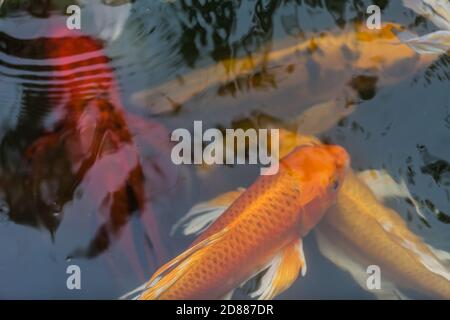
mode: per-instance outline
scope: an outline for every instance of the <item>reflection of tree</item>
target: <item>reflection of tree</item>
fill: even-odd
[[[21,113],[17,127],[13,130],[7,132],[3,137],[0,148],[0,154],[2,182],[1,186],[3,194],[3,199],[7,204],[11,220],[17,223],[46,228],[53,234],[60,222],[60,216],[57,201],[43,201],[39,197],[35,197],[36,193],[32,191],[34,187],[30,174],[31,168],[23,159],[24,154],[26,149],[33,140],[38,138],[43,129],[42,124],[44,118],[50,109],[50,105],[45,93],[35,94],[25,91],[22,101],[22,108]],[[66,157],[55,149],[53,154],[47,156],[50,158],[58,154],[60,155],[57,163],[49,169],[58,174],[67,172],[68,164]],[[59,199],[66,199],[65,192],[62,188],[56,191],[59,194],[54,196]],[[30,105],[37,106],[36,108],[30,108]],[[65,174],[61,178],[68,177]]]
[[[66,8],[70,5],[83,3],[83,0],[6,0],[0,7],[0,17],[6,14],[13,14],[17,12],[26,12],[32,16],[40,18],[47,18],[51,15],[52,11],[56,11],[62,13],[60,14],[65,14]],[[86,0],[89,1],[101,1],[102,4],[110,6],[116,6],[135,1],[136,0]]]
[[[365,15],[366,8],[370,4],[377,4],[383,9],[388,6],[389,0],[370,1],[356,0],[286,0],[228,1],[214,0],[205,2],[196,0],[192,1],[181,0],[169,5],[171,10],[162,17],[163,22],[170,30],[173,45],[188,66],[193,67],[206,51],[210,57],[216,61],[221,61],[254,51],[273,39],[276,20],[280,17],[282,27],[287,34],[301,35],[304,29],[297,13],[301,10],[315,9],[327,11],[333,18],[337,26],[342,27],[349,23],[362,20]],[[237,30],[242,19],[250,20],[247,30]],[[349,8],[355,11],[354,16],[347,17]],[[238,37],[234,36],[243,33]]]
[[[330,15],[336,23],[326,27],[323,31],[337,27],[343,28],[348,25],[359,24],[364,19],[366,8],[373,1],[327,1],[319,0],[301,1],[297,0],[243,1],[191,1],[181,0],[152,6],[149,12],[154,12],[152,26],[148,32],[158,30],[154,37],[159,38],[159,50],[168,53],[167,58],[162,58],[161,63],[165,65],[164,77],[153,82],[161,84],[169,79],[180,78],[189,74],[185,67],[197,70],[208,64],[212,66],[216,62],[223,67],[230,76],[226,82],[219,85],[218,95],[235,95],[239,92],[249,91],[253,89],[265,91],[269,88],[276,88],[280,80],[288,78],[294,71],[295,65],[274,66],[270,55],[278,44],[277,38],[286,36],[279,33],[281,27],[283,32],[302,42],[309,41],[305,37],[306,32],[314,35],[317,31],[311,23],[302,21],[301,16],[306,14],[327,16],[328,24]],[[164,109],[158,106],[168,102],[161,102],[161,97],[155,99],[141,96],[138,103],[149,108]],[[181,99],[173,92],[164,92],[175,107],[166,108],[176,110],[187,100]],[[148,19],[147,15],[138,13],[133,19],[133,26],[142,25],[144,19]],[[241,64],[235,62],[240,59],[252,65],[252,72],[243,69]],[[135,7],[139,12],[145,10],[146,6],[141,2],[137,2]],[[383,9],[387,7],[389,1],[375,1]],[[195,91],[199,90],[198,85],[185,85]]]
[[[450,195],[448,188],[450,185],[450,163],[446,160],[438,157],[430,152],[425,145],[418,145],[417,148],[421,157],[423,164],[420,168],[420,170],[423,174],[431,177],[439,188],[446,188],[447,195]],[[421,205],[435,215],[438,220],[443,223],[448,224],[450,223],[450,214],[441,210],[437,207],[431,199],[421,199],[416,195],[417,200],[421,203]],[[417,173],[415,169],[412,157],[408,157],[406,161],[407,167],[407,175],[408,183],[412,185],[416,184]],[[427,223],[424,219],[423,223]]]
[[[416,77],[414,81],[416,84],[421,78],[425,81],[426,85],[430,85],[434,80],[442,81],[440,82],[450,81],[450,55],[444,55],[427,67],[427,68],[421,75],[422,78]]]
[[[450,164],[447,160],[439,158],[429,152],[427,146],[420,145],[418,148],[423,160],[424,164],[421,168],[421,171],[425,174],[430,175],[433,179],[438,185],[442,185],[450,187]]]
[[[74,0],[6,0],[0,10],[0,16],[17,12],[21,12],[26,11],[31,15],[40,18],[44,18],[49,17],[52,11],[57,10],[63,12],[63,8],[67,8],[66,7],[71,4],[75,4],[77,2]]]

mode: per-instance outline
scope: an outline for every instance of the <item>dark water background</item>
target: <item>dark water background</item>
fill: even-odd
[[[128,223],[136,256],[130,261],[130,249],[120,235],[113,237],[104,250],[95,257],[69,257],[77,248],[86,246],[98,230],[98,204],[88,199],[81,183],[74,192],[59,193],[42,207],[43,200],[26,187],[35,172],[23,165],[24,150],[56,123],[56,104],[51,97],[53,86],[54,61],[46,59],[42,38],[48,36],[48,24],[64,22],[64,9],[71,1],[6,1],[0,10],[0,133],[1,137],[0,278],[0,298],[116,298],[148,279],[159,265],[186,247],[192,239],[169,235],[171,227],[193,205],[239,186],[248,186],[257,176],[258,168],[251,166],[222,167],[200,174],[192,167],[179,168],[177,184],[162,192],[155,192],[151,202],[163,248],[161,256],[156,255],[137,213],[131,214]],[[206,126],[224,128],[254,119],[258,115],[269,113],[271,118],[283,122],[300,113],[321,99],[321,95],[295,97],[295,88],[288,88],[267,76],[268,81],[249,81],[247,86],[232,84],[224,88],[214,86],[188,100],[172,112],[155,115],[152,110],[135,104],[132,99],[133,93],[170,81],[176,76],[225,60],[244,56],[262,50],[282,39],[301,39],[306,34],[342,29],[364,19],[367,6],[375,2],[383,9],[382,21],[396,22],[420,34],[435,30],[433,25],[402,6],[401,1],[287,0],[247,1],[151,1],[137,0],[130,4],[126,0],[114,7],[98,3],[84,18],[82,32],[96,38],[101,34],[109,65],[118,84],[121,104],[127,112],[166,127],[167,132],[179,127],[192,128],[192,120],[203,120]],[[370,89],[374,92],[361,101],[355,111],[322,134],[320,138],[343,145],[351,153],[354,170],[385,169],[397,180],[404,179],[427,219],[422,221],[405,200],[393,201],[392,206],[404,217],[410,228],[428,243],[443,250],[450,250],[450,64],[449,56],[444,56],[392,86]],[[319,253],[312,236],[306,239],[305,250],[309,273],[278,298],[284,299],[323,298],[348,298],[371,299],[372,295],[360,289],[351,277],[337,268]],[[71,291],[66,288],[66,267],[74,263],[82,269],[82,291]],[[49,157],[39,164],[40,168],[60,168],[59,178],[65,172],[62,152],[60,157]],[[121,20],[114,17],[129,10],[129,15],[124,14],[124,28],[116,38],[102,32],[115,28]],[[332,90],[325,83],[317,83],[312,75],[310,83],[315,92]],[[55,190],[63,190],[68,182],[61,178],[55,180]],[[107,16],[115,24],[99,23],[100,17]],[[102,181],[96,181],[96,188],[102,189]]]

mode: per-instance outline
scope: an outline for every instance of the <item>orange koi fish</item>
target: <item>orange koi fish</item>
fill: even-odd
[[[387,206],[384,202],[387,197],[398,197],[406,199],[416,208],[417,214],[423,216],[418,205],[403,182],[397,183],[386,172],[370,170],[359,173],[349,171],[337,196],[336,204],[329,209],[314,231],[319,249],[323,255],[338,267],[348,272],[361,287],[381,299],[390,299],[407,298],[403,292],[405,288],[428,295],[433,298],[450,299],[450,271],[449,267],[450,253],[432,247],[411,231],[399,213]],[[191,209],[189,213],[174,226],[172,231],[182,230],[184,235],[197,234],[213,221],[246,190],[241,188],[234,191],[223,194],[207,202],[198,204]],[[295,131],[280,129],[280,158],[300,146],[313,144],[320,145],[320,140],[313,136],[300,135]],[[382,269],[381,289],[369,290],[367,286],[367,267],[371,265],[377,265]],[[266,127],[255,123],[256,127]],[[270,121],[267,126],[271,128]]]
[[[407,199],[416,209],[418,215],[422,215],[419,207],[404,183],[397,184],[387,173],[372,170],[356,173],[350,170],[337,197],[336,205],[332,207],[314,230],[319,249],[323,255],[339,267],[348,272],[363,289],[375,294],[377,298],[386,299],[406,298],[403,289],[407,288],[427,295],[433,298],[450,299],[450,271],[445,260],[449,259],[449,254],[436,249],[428,245],[418,236],[411,231],[400,214],[383,203],[386,196],[397,196]],[[293,149],[301,145],[320,142],[316,137],[306,136],[285,130],[280,130],[280,156],[289,153]],[[382,271],[382,281],[380,290],[369,290],[366,283],[367,279],[367,268],[371,265],[378,265]]]
[[[363,289],[375,294],[377,298],[386,299],[406,298],[403,289],[408,289],[425,294],[433,298],[450,299],[450,271],[448,267],[449,253],[436,249],[429,245],[420,237],[412,232],[399,213],[387,206],[384,202],[387,196],[405,198],[415,207],[417,214],[423,217],[419,206],[410,193],[404,182],[396,183],[386,172],[372,170],[356,173],[350,170],[337,197],[336,205],[332,207],[314,230],[319,248],[322,254],[340,268],[348,272]],[[288,153],[300,145],[320,142],[316,137],[306,136],[285,130],[280,130],[280,156]],[[367,267],[371,265],[377,265],[382,269],[381,289],[375,291],[367,289]],[[227,206],[226,202],[220,205]],[[190,233],[191,229],[184,232]]]
[[[187,250],[159,269],[141,291],[139,299],[217,299],[231,296],[234,289],[259,272],[269,269],[264,277],[264,285],[254,293],[262,299],[270,299],[288,288],[297,277],[299,272],[305,273],[306,267],[302,246],[302,239],[320,220],[327,209],[334,203],[337,193],[349,167],[349,157],[346,151],[338,146],[326,146],[311,145],[300,147],[281,160],[278,173],[271,176],[262,176],[229,207]],[[232,198],[236,195],[231,193],[226,198]]]

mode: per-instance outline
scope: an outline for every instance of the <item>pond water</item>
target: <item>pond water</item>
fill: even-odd
[[[0,10],[0,298],[77,299],[115,299],[149,279],[159,266],[186,248],[194,238],[171,234],[171,228],[193,205],[238,187],[247,187],[258,177],[259,167],[254,165],[216,166],[209,168],[186,165],[177,167],[170,162],[170,132],[177,128],[193,129],[193,120],[202,120],[205,128],[230,128],[255,126],[263,122],[317,136],[324,141],[344,146],[351,156],[353,170],[384,169],[398,182],[404,181],[423,218],[408,199],[392,199],[387,202],[405,221],[410,229],[428,244],[443,251],[450,251],[450,58],[446,54],[420,56],[402,45],[386,45],[387,38],[368,46],[363,36],[354,36],[365,24],[367,7],[374,2],[382,9],[382,22],[395,24],[417,34],[433,33],[438,27],[397,1],[256,0],[216,1],[95,1],[82,3],[81,31],[66,29],[65,8],[75,1],[37,1],[5,0]],[[360,288],[350,275],[337,267],[321,254],[313,236],[308,235],[304,245],[309,272],[277,298],[284,299],[374,299],[375,295]],[[82,290],[68,290],[66,268],[73,264],[80,266],[82,277]],[[420,292],[410,292],[412,297],[428,297]],[[325,111],[313,111],[322,104]]]

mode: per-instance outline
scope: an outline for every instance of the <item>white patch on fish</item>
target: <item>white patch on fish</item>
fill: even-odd
[[[404,240],[402,244],[403,246],[404,247],[415,253],[420,259],[420,260],[425,267],[430,271],[443,277],[449,281],[450,281],[450,272],[438,261],[432,256],[429,255],[420,250],[415,243],[411,242],[407,240]]]
[[[174,235],[180,228],[183,235],[198,235],[213,223],[232,203],[239,195],[246,190],[243,188],[237,188],[236,190],[226,193],[227,199],[222,199],[218,204],[216,199],[199,203],[190,209],[187,214],[178,221],[171,229],[171,235]]]
[[[210,225],[227,209],[227,207],[221,206],[214,207],[210,207],[203,203],[202,203],[195,206],[181,219],[172,227],[171,234],[172,235],[181,227],[183,235],[192,235],[199,234],[205,230]]]
[[[83,6],[83,15],[84,19],[82,21],[92,22],[88,25],[83,27],[83,31],[86,26],[86,28],[88,33],[94,35],[103,40],[111,42],[117,40],[123,32],[125,26],[131,11],[132,3],[115,4],[110,1],[114,6],[104,4],[98,0],[95,1],[91,0],[79,0],[78,3]]]
[[[404,5],[433,22],[433,23],[442,30],[422,36],[417,36],[408,32],[404,32],[397,35],[401,41],[409,46],[419,54],[444,54],[450,51],[450,2],[447,0],[403,0]]]
[[[401,33],[397,35],[401,41],[409,46],[419,54],[444,54],[450,51],[450,31],[438,31],[419,37],[418,37],[413,34],[406,32]]]
[[[119,300],[137,300],[138,298],[147,287],[147,283],[145,283],[143,284],[137,288],[119,297]]]
[[[450,30],[450,2],[447,0],[403,0],[404,5],[419,14],[425,17],[434,23],[438,27],[445,30]]]
[[[395,197],[408,199],[413,205],[418,215],[423,219],[427,220],[425,216],[422,212],[419,203],[414,199],[409,190],[408,187],[403,179],[400,180],[400,182],[396,182],[385,170],[365,170],[367,171],[359,172],[357,176],[369,187],[376,197],[380,202],[385,202],[389,198],[395,198]]]

